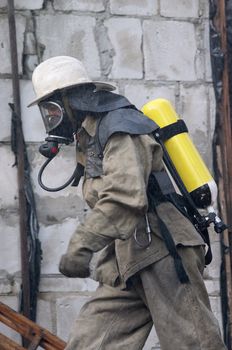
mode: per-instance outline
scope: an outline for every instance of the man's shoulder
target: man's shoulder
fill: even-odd
[[[108,112],[99,122],[98,127],[98,137],[99,141],[103,149],[110,136],[116,133],[124,133],[132,135],[141,135],[150,134],[155,131],[158,127],[152,120],[147,117],[141,112],[134,108],[122,108]]]

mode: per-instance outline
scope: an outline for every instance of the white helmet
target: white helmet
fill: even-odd
[[[84,66],[79,60],[73,57],[67,56],[57,56],[48,59],[37,66],[34,71],[32,75],[32,81],[34,90],[36,94],[36,99],[27,106],[29,107],[39,102],[58,90],[70,87],[92,83],[96,86],[97,89],[106,90],[110,91],[116,88],[112,85],[107,83],[92,81],[88,76]]]

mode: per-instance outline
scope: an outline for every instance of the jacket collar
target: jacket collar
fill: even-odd
[[[82,128],[84,128],[87,133],[92,137],[95,136],[96,132],[97,122],[97,118],[90,115],[87,115],[82,124]]]

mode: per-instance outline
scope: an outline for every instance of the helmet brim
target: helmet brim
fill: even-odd
[[[39,97],[34,100],[29,104],[28,103],[27,107],[30,107],[37,104],[41,101],[47,98],[52,95],[57,91],[65,89],[70,88],[77,86],[82,86],[88,84],[93,84],[95,85],[97,90],[101,90],[112,91],[116,89],[116,87],[108,83],[95,81],[90,81],[88,82],[82,83],[70,85],[62,87],[62,89],[58,89]]]

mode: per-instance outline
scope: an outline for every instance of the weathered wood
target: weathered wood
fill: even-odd
[[[62,340],[45,329],[41,327],[35,323],[24,316],[16,312],[6,305],[0,302],[0,321],[20,334],[32,344],[37,342],[40,346],[46,350],[64,350],[66,343]],[[1,346],[0,349],[1,350]]]
[[[220,34],[221,42],[221,49],[224,55],[224,66],[222,78],[222,93],[221,100],[217,106],[217,128],[216,132],[218,143],[217,141],[216,153],[217,169],[219,176],[219,198],[221,214],[223,221],[229,225],[229,229],[224,231],[221,238],[223,250],[222,250],[226,275],[227,297],[227,338],[228,346],[231,346],[232,342],[232,277],[231,254],[231,237],[232,231],[231,227],[232,223],[232,156],[232,136],[231,113],[230,106],[229,83],[229,72],[228,68],[227,43],[226,16],[225,0],[217,0],[217,12],[213,23]]]
[[[24,147],[24,143],[23,134],[21,126],[21,117],[20,94],[18,64],[17,44],[16,33],[16,27],[14,11],[14,0],[8,0],[8,11],[9,33],[10,47],[11,59],[12,79],[13,95],[14,109],[18,119],[17,138],[17,170],[18,190],[19,212],[20,243],[21,249],[21,262],[22,284],[22,310],[24,315],[30,318],[30,280],[29,261],[29,257],[27,235],[27,207],[25,189],[24,168],[25,170]]]
[[[0,333],[0,350],[25,350],[25,348],[19,345],[12,340],[8,338],[4,335]]]

